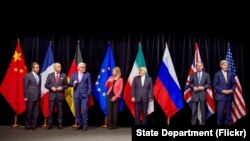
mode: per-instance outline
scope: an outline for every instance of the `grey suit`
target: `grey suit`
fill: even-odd
[[[132,97],[136,98],[135,99],[135,124],[138,125],[140,124],[140,110],[142,113],[142,123],[143,125],[147,125],[147,115],[148,103],[150,99],[153,99],[153,85],[151,77],[146,76],[145,79],[143,87],[142,85],[141,78],[140,76],[136,76],[133,81],[132,86]]]
[[[202,75],[200,79],[200,83],[198,77],[198,73],[196,72],[191,76],[190,81],[190,87],[193,89],[195,87],[201,86],[205,88],[204,89],[199,91],[193,91],[191,99],[192,103],[192,108],[191,106],[192,111],[192,115],[191,124],[194,125],[196,124],[197,118],[198,108],[198,104],[200,101],[201,117],[201,125],[204,125],[206,120],[205,116],[206,114],[206,91],[210,86],[211,85],[210,78],[209,74],[205,72],[202,72]]]
[[[25,98],[27,98],[27,111],[26,115],[25,124],[26,128],[36,128],[37,124],[37,120],[39,112],[39,105],[41,94],[41,77],[42,76],[38,75],[39,81],[37,84],[34,74],[31,72],[27,74],[26,74],[24,78],[24,88]]]
[[[59,126],[62,126],[62,113],[63,109],[62,106],[64,98],[64,91],[68,86],[67,77],[66,79],[66,74],[62,73],[59,74],[59,78],[58,83],[56,81],[55,72],[54,72],[48,75],[45,85],[46,88],[50,90],[49,95],[49,118],[48,125],[51,126],[53,121],[53,113],[55,105],[56,102],[58,109],[58,122]],[[57,87],[62,87],[62,90],[60,91],[55,91],[57,92],[52,91],[51,87],[59,88]]]

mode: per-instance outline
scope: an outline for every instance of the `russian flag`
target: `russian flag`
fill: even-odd
[[[158,102],[161,107],[168,118],[170,118],[177,112],[181,109],[183,108],[183,99],[180,86],[176,75],[175,71],[170,54],[168,48],[167,43],[166,46],[158,75],[154,86],[154,94],[155,98]]]
[[[49,74],[53,72],[54,72],[53,63],[54,65],[54,60],[52,50],[52,42],[50,42],[46,55],[44,61],[41,72],[41,106],[42,112],[45,118],[49,116],[49,90],[45,88],[45,84],[48,74]]]

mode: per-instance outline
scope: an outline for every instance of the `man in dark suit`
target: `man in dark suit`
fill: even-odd
[[[35,130],[37,126],[37,120],[39,112],[39,105],[41,94],[41,76],[38,74],[40,69],[39,66],[40,65],[36,62],[32,63],[32,71],[24,76],[24,86],[25,100],[27,103],[27,110],[25,122],[25,130],[30,130],[28,129]]]
[[[140,125],[140,113],[142,113],[142,125],[147,125],[147,117],[148,103],[153,100],[153,85],[151,77],[144,75],[147,73],[147,69],[145,67],[141,67],[140,69],[139,67],[139,76],[137,76],[133,79],[132,88],[132,102],[135,102],[135,125]]]
[[[46,83],[45,84],[45,88],[49,89],[49,116],[48,125],[47,129],[52,129],[53,118],[53,114],[55,106],[56,105],[57,105],[58,113],[58,129],[63,129],[62,125],[63,119],[62,115],[63,111],[63,105],[64,95],[64,91],[68,86],[67,77],[66,79],[66,74],[62,73],[61,72],[61,64],[59,63],[54,63],[54,66],[55,72],[50,73],[47,77]]]
[[[222,124],[229,125],[231,124],[231,118],[232,106],[232,102],[234,98],[233,92],[234,92],[236,86],[234,78],[232,73],[228,72],[228,65],[229,65],[228,61],[224,60],[223,59],[220,63],[220,67],[223,68],[215,74],[213,84],[214,88],[216,92],[215,100],[217,101],[217,124],[220,125]],[[224,116],[225,119],[223,124],[223,114]],[[225,110],[225,115],[222,113],[224,113]]]
[[[69,85],[74,87],[74,101],[76,114],[77,122],[78,125],[77,130],[81,130],[86,131],[88,126],[88,99],[91,94],[92,88],[92,84],[91,77],[90,73],[86,72],[86,64],[81,62],[81,63],[78,64],[78,72],[73,74],[70,81]]]
[[[191,124],[194,125],[196,124],[198,112],[198,106],[200,102],[201,118],[200,125],[205,125],[206,119],[205,114],[206,116],[206,90],[210,87],[211,83],[209,74],[203,71],[203,63],[201,62],[197,62],[196,64],[196,68],[197,72],[193,73],[193,74],[190,79],[190,87],[191,87],[193,91],[191,99],[192,103],[191,110],[192,108],[192,115]]]

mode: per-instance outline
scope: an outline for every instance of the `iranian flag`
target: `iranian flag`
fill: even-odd
[[[125,86],[124,93],[124,97],[123,97],[125,102],[133,116],[134,118],[135,116],[135,111],[134,102],[131,101],[132,95],[132,84],[134,77],[139,75],[139,68],[142,67],[146,67],[146,65],[144,57],[141,43],[139,41],[138,46],[138,50],[135,61],[133,65],[133,67],[130,74]],[[150,101],[152,102],[149,102],[148,111],[147,110],[148,115],[152,113],[154,110],[154,101]],[[145,75],[148,76],[148,73]]]

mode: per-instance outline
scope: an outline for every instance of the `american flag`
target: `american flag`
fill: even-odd
[[[232,122],[233,124],[238,120],[244,116],[246,115],[246,109],[245,102],[243,97],[242,88],[240,82],[238,78],[236,69],[235,64],[233,59],[232,54],[231,48],[229,43],[228,42],[227,50],[226,59],[229,63],[229,69],[228,69],[233,75],[236,83],[236,87],[234,93],[234,99],[232,103]]]
[[[188,77],[186,82],[184,94],[184,98],[185,100],[191,108],[191,100],[192,92],[193,92],[191,88],[190,87],[190,78],[192,74],[196,72],[196,63],[198,62],[202,62],[201,59],[199,51],[198,45],[199,44],[195,43],[195,54],[193,62],[190,69]],[[213,113],[214,115],[215,109],[214,100],[213,96],[213,92],[211,87],[210,87],[206,90],[207,106],[206,115],[206,119],[208,119]],[[198,119],[201,123],[201,115],[200,106],[198,106]]]

